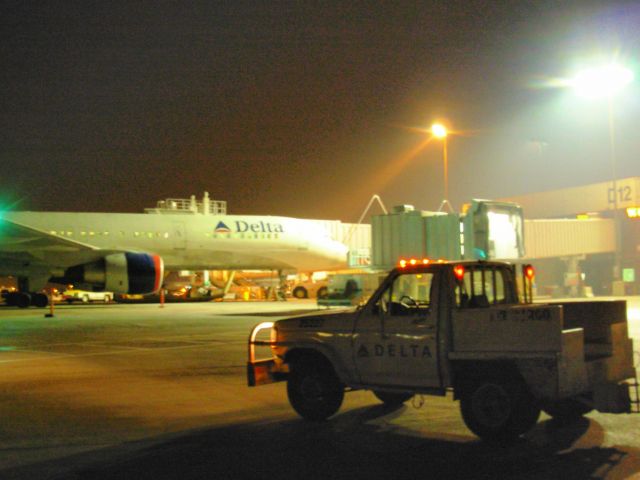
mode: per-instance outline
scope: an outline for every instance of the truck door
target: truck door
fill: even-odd
[[[354,359],[362,384],[377,385],[440,387],[440,381],[437,362],[437,284],[436,279],[437,273],[434,269],[420,273],[410,272],[400,272],[372,302],[363,309],[357,321],[354,339]]]

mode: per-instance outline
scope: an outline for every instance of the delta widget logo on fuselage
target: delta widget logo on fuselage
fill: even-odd
[[[279,223],[272,223],[263,221],[249,222],[242,220],[237,220],[234,222],[235,230],[232,230],[224,221],[219,221],[215,228],[214,232],[222,234],[251,232],[252,233],[283,233],[284,231],[283,225]]]

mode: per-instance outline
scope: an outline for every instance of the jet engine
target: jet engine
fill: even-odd
[[[109,255],[95,262],[70,267],[66,269],[63,277],[54,278],[50,280],[60,283],[67,283],[91,285],[94,289],[126,294],[144,294],[156,292],[162,285],[164,265],[160,256],[143,253],[124,252]]]

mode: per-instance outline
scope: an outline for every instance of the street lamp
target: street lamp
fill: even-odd
[[[586,69],[580,72],[569,82],[579,96],[587,98],[601,98],[605,97],[609,99],[633,81],[634,75],[632,71],[625,67],[617,64],[611,64],[593,68]]]
[[[615,281],[621,279],[621,252],[622,248],[621,237],[621,221],[618,206],[617,177],[613,100],[614,95],[620,91],[634,80],[634,74],[629,68],[613,63],[606,65],[587,69],[580,72],[572,79],[568,83],[574,90],[576,94],[582,97],[591,99],[606,98],[608,112],[609,149],[612,174],[612,186],[615,234],[615,245],[613,275]]]
[[[447,133],[447,129],[444,125],[437,123],[436,123],[432,125],[431,130],[433,135],[438,138],[446,138],[448,131]]]
[[[447,203],[452,211],[451,205],[448,200],[448,167],[447,146],[447,142],[448,130],[443,124],[439,123],[434,123],[431,127],[431,131],[432,135],[436,138],[442,139],[443,143],[443,158],[444,186],[444,198],[440,206],[440,211]]]

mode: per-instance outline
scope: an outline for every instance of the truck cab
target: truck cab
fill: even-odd
[[[409,385],[413,390],[442,391],[452,383],[452,373],[448,365],[448,354],[452,349],[452,317],[460,315],[466,310],[499,306],[504,307],[518,303],[513,271],[508,265],[485,262],[460,262],[452,269],[450,264],[434,262],[420,265],[405,265],[392,271],[373,297],[356,316],[354,327],[355,367],[362,385],[401,388]]]

